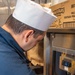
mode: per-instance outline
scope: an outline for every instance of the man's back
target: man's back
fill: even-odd
[[[23,51],[15,41],[10,34],[5,31],[1,28],[0,29],[0,74],[3,75],[35,75],[35,73],[31,70],[27,64],[27,60],[23,53]]]

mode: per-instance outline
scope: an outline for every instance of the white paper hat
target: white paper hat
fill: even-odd
[[[56,18],[55,14],[54,16],[53,13],[52,14],[51,9],[45,8],[34,2],[29,0],[17,0],[17,3],[14,11],[13,14],[12,14],[14,18],[32,27],[42,31],[46,31],[49,27],[54,21]]]

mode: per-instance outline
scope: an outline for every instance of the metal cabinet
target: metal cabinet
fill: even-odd
[[[54,64],[56,63],[52,61],[56,58],[52,56],[55,56],[53,55],[53,51],[57,51],[63,53],[65,53],[71,55],[75,55],[75,29],[59,29],[61,28],[58,29],[54,28],[56,29],[53,28],[48,30],[46,35],[44,39],[44,75],[54,75],[55,68],[54,70],[55,66]]]

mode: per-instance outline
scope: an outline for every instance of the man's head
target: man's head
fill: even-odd
[[[27,24],[27,25],[39,30],[43,31],[47,31],[47,30],[52,23],[53,23],[56,18],[55,14],[54,16],[53,14],[51,10],[51,9],[44,7],[43,7],[40,5],[30,0],[17,0],[17,3],[14,11],[12,15],[14,18],[22,22],[23,23]]]
[[[10,15],[5,24],[5,25],[8,29],[7,30],[14,38],[19,45],[26,51],[35,46],[37,43],[38,42],[43,39],[44,35],[45,35],[45,31],[42,31],[29,26],[21,22],[16,19],[11,15]],[[19,38],[15,38],[14,36],[15,35]],[[14,34],[14,35],[10,32],[11,30]]]
[[[10,15],[5,24],[7,25],[7,27],[11,29],[14,33],[15,34],[20,34],[25,30],[33,30],[34,36],[35,39],[38,35],[41,35],[45,32],[40,30],[39,30],[32,27],[26,24],[21,22],[16,19],[11,15]]]
[[[51,24],[52,24],[56,17],[54,16],[50,9],[46,8],[44,8],[38,4],[32,1],[28,0],[17,0],[17,3],[15,9],[13,13],[7,20],[5,24],[8,29],[7,29],[10,34],[11,32],[11,34],[17,42],[25,51],[33,47],[37,44],[38,41],[42,40],[47,30]]]

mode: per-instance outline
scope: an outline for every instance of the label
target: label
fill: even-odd
[[[64,66],[64,70],[67,71],[68,71],[68,67]]]

